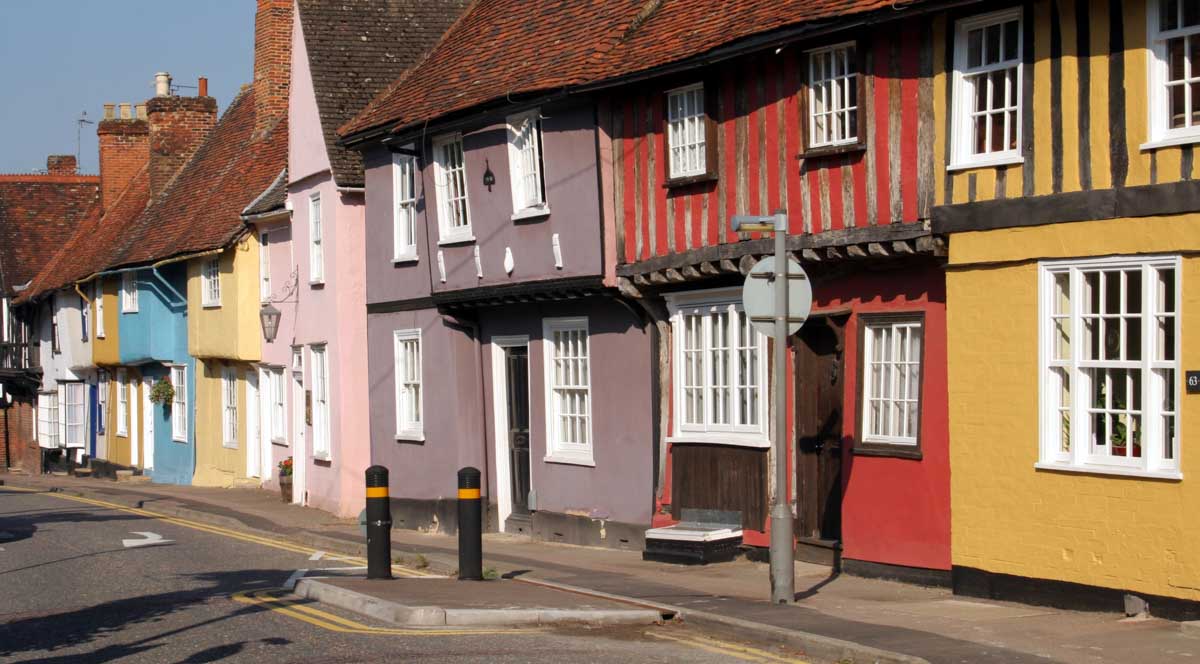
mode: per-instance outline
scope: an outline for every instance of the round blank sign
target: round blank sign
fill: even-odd
[[[766,257],[751,270],[746,279],[743,289],[743,307],[755,328],[767,336],[774,337],[775,293],[775,257]],[[789,336],[796,333],[810,314],[812,305],[812,287],[807,275],[799,263],[788,258],[789,284],[788,294],[789,306],[788,316],[789,320],[788,331]]]

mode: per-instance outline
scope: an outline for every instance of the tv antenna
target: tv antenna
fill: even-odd
[[[76,163],[78,169],[78,166],[81,162],[81,133],[82,127],[86,124],[90,125],[95,123],[87,118],[87,113],[85,109],[76,121],[77,127]]]

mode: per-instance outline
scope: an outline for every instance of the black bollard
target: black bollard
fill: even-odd
[[[459,580],[482,580],[482,516],[480,487],[481,475],[478,469],[471,467],[459,469],[457,476],[458,485]]]
[[[366,469],[366,521],[368,564],[367,579],[391,579],[390,531],[392,526],[388,488],[388,469],[382,466],[374,465]]]

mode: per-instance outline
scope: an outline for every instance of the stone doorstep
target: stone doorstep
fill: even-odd
[[[293,592],[298,596],[372,617],[395,625],[425,627],[454,626],[491,626],[504,627],[546,625],[570,623],[596,625],[640,625],[661,624],[664,618],[659,611],[652,609],[577,609],[555,608],[446,608],[438,606],[412,606],[382,599],[315,579],[305,578],[298,582]]]

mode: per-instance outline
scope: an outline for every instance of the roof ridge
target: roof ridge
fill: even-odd
[[[100,175],[82,174],[69,175],[59,174],[25,173],[0,173],[0,182],[30,182],[53,183],[83,183],[81,184],[94,183],[99,184],[100,180]]]

